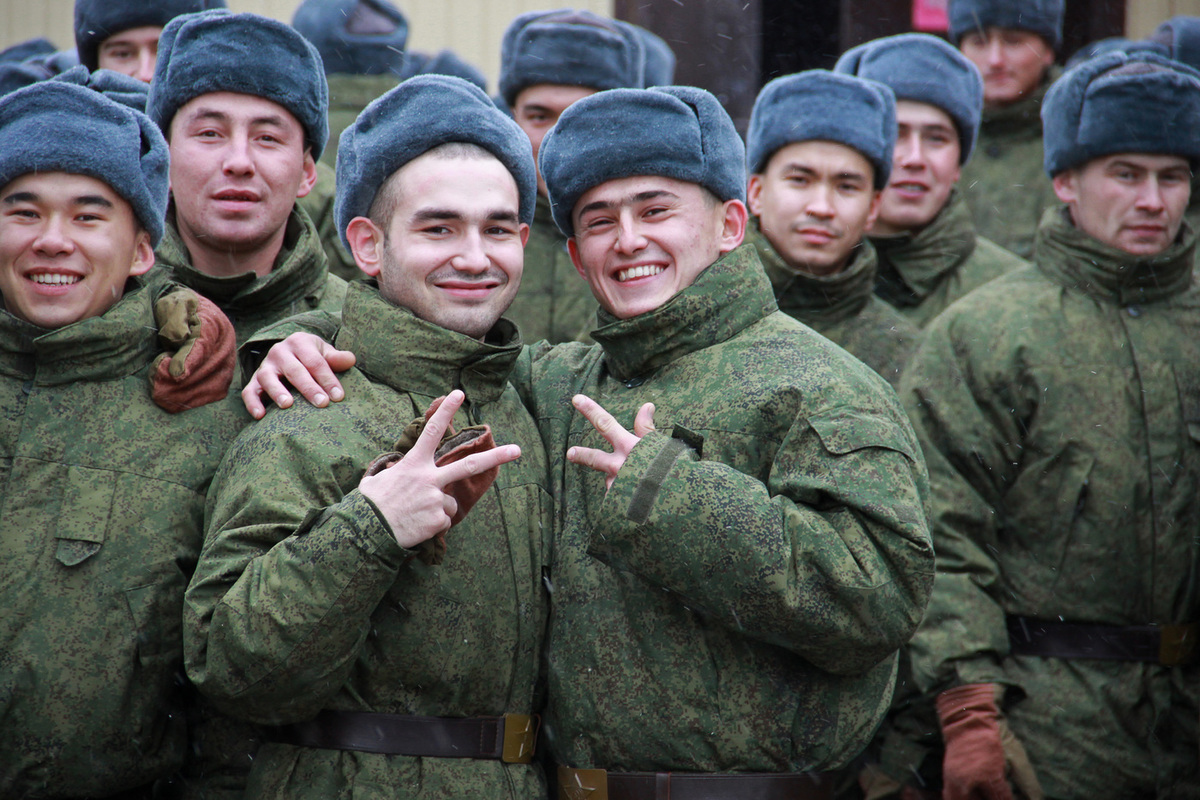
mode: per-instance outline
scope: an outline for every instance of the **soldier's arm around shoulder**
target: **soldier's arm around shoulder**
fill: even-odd
[[[681,595],[686,602],[732,630],[792,650],[823,670],[840,674],[860,673],[888,656],[908,640],[922,616],[933,576],[933,555],[926,522],[926,474],[918,446],[892,390],[870,375],[865,401],[830,405],[790,416],[763,480],[718,460],[709,460],[698,437],[681,430],[649,433],[634,447],[608,493],[593,536],[592,554]],[[806,405],[795,392],[777,398],[769,412],[778,416],[780,404]]]

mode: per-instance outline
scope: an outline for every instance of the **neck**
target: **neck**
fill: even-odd
[[[202,235],[198,235],[181,219],[177,218],[177,229],[186,248],[193,267],[200,272],[215,277],[232,277],[252,271],[262,278],[270,273],[282,248],[286,230],[286,223],[274,232],[264,241],[252,243],[240,243],[234,246],[216,244]]]

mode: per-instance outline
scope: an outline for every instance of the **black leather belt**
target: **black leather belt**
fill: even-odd
[[[1196,642],[1199,631],[1197,624],[1115,626],[1085,623],[1073,623],[1019,616],[1008,616],[1006,621],[1012,655],[1050,657],[1066,659],[1092,659],[1146,662],[1174,666],[1196,663],[1198,654]]]
[[[497,759],[510,763],[529,763],[533,757],[537,731],[537,719],[527,715],[509,714],[502,717],[450,718],[324,710],[314,720],[268,728],[266,737],[272,741],[296,746],[398,755],[451,758]]]
[[[559,766],[558,771],[558,800],[828,800],[833,797],[833,780],[831,776],[809,773],[622,773],[596,769],[575,769]]]

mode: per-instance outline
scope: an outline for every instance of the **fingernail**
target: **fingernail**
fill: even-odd
[[[314,404],[318,407],[322,407],[328,404],[329,401],[327,396],[323,394],[317,394],[314,398]]]
[[[330,391],[330,395],[335,402],[339,402],[344,399],[344,391],[339,388],[335,388]]]

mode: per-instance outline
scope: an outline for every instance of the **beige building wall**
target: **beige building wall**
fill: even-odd
[[[1148,36],[1161,22],[1176,16],[1200,16],[1200,0],[1126,0],[1126,35],[1131,38],[1139,39]]]
[[[546,10],[568,6],[587,9],[602,15],[612,16],[613,0],[393,0],[407,15],[410,27],[409,46],[415,50],[433,52],[448,48],[483,71],[489,80],[489,89],[495,91],[498,77],[500,42],[504,29],[515,16],[526,11]],[[73,47],[73,16],[74,0],[0,0],[0,48],[43,35],[61,48]],[[230,10],[254,12],[290,22],[299,0],[227,0]]]

